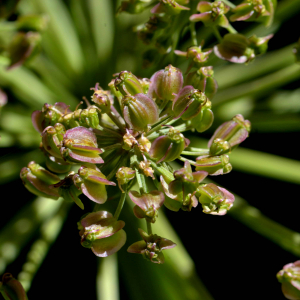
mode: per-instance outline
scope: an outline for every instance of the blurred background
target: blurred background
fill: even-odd
[[[40,109],[44,103],[66,102],[73,110],[83,96],[90,97],[90,89],[97,81],[105,90],[114,73],[127,70],[140,77],[149,77],[156,71],[170,63],[186,71],[187,63],[184,58],[158,54],[155,63],[144,69],[143,53],[151,48],[140,41],[132,28],[147,21],[149,17],[149,9],[138,15],[116,14],[121,1],[111,0],[21,0],[14,13],[0,23],[0,47],[3,51],[0,60],[0,86],[7,96],[7,104],[0,109],[0,182],[2,190],[0,228],[0,273],[9,272],[20,279],[28,293],[28,299],[82,299],[117,299],[119,290],[120,299],[285,299],[275,275],[285,264],[296,261],[300,255],[299,215],[300,205],[299,193],[300,171],[298,143],[300,127],[300,67],[293,52],[298,39],[300,4],[294,0],[279,0],[273,24],[268,28],[252,22],[233,25],[238,31],[248,36],[254,33],[258,36],[274,35],[269,44],[268,52],[247,65],[239,65],[219,60],[213,54],[209,63],[213,66],[219,89],[211,104],[216,118],[213,125],[206,133],[187,133],[194,147],[205,145],[217,126],[239,113],[251,121],[253,127],[249,138],[231,154],[232,172],[225,176],[212,177],[214,181],[237,195],[235,205],[226,216],[220,217],[202,214],[200,207],[189,212],[180,211],[176,213],[165,209],[166,217],[154,225],[155,231],[167,233],[179,246],[166,252],[166,263],[162,265],[151,264],[140,256],[126,253],[127,246],[138,239],[137,231],[138,223],[129,204],[123,209],[128,241],[116,256],[101,260],[81,246],[76,224],[83,213],[76,207],[45,199],[37,199],[24,188],[19,177],[20,169],[32,160],[43,164],[43,155],[38,149],[40,138],[31,123],[31,112]],[[6,70],[11,61],[3,49],[16,31],[8,26],[21,15],[36,14],[44,17],[48,25],[42,30],[38,53],[21,66]],[[184,51],[190,44],[190,37],[186,35],[181,38],[177,48]],[[212,36],[206,36],[204,46],[208,48],[217,43]],[[202,40],[203,27],[197,23],[198,41]]]

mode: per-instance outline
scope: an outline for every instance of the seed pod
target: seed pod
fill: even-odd
[[[137,131],[146,131],[149,125],[154,124],[158,119],[158,109],[156,105],[152,99],[145,95],[140,93],[133,96],[126,96],[122,99],[122,103],[124,107],[123,113],[126,123],[133,129]]]
[[[120,92],[123,96],[129,95],[130,96],[134,96],[137,94],[144,93],[143,88],[138,78],[130,72],[126,71],[123,71],[118,74],[118,76],[114,81],[114,85],[116,90]]]
[[[229,173],[232,169],[232,167],[230,163],[229,162],[229,156],[227,155],[222,155],[220,156],[201,156],[197,157],[196,162],[196,170],[200,171],[204,171],[208,172],[209,175],[221,175]]]
[[[175,99],[173,103],[172,109],[174,113],[177,118],[181,117],[184,120],[189,120],[193,118],[200,113],[201,109],[205,104],[207,100],[205,94],[196,89],[193,88],[193,86],[185,86],[179,93]]]
[[[184,137],[182,133],[181,133],[177,130],[171,127],[167,135],[164,135],[159,137],[153,141],[149,154],[151,157],[157,159],[159,163],[163,161],[168,162],[168,161],[172,161],[179,157],[182,151],[189,145],[190,141]]]
[[[207,100],[206,104],[203,106],[199,114],[192,119],[191,122],[191,123],[193,126],[197,131],[198,132],[203,132],[210,128],[213,122],[214,118],[213,111],[212,113],[211,106],[211,101]]]

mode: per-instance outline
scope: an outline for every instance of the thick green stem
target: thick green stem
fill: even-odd
[[[152,229],[151,222],[150,222],[146,220],[147,226],[147,231],[149,235],[152,234]]]
[[[145,176],[144,175],[139,173],[138,169],[135,169],[136,173],[136,177],[137,181],[140,191],[141,194],[148,193],[148,188],[145,180]]]
[[[227,28],[226,26],[226,29],[230,32],[228,33],[234,34],[238,33],[237,32],[232,26],[230,23]]]
[[[190,147],[185,151],[182,151],[181,154],[184,155],[198,156],[201,155],[209,155],[209,149],[196,148]]]
[[[213,32],[219,43],[223,42],[222,41],[222,37],[219,32],[216,26],[212,26],[211,29],[212,27]]]
[[[164,167],[157,166],[157,164],[155,162],[151,161],[151,165],[155,171],[156,171],[162,175],[167,178],[171,181],[174,180],[174,177],[172,173],[164,168]]]
[[[120,199],[116,210],[114,216],[114,217],[117,221],[121,212],[126,199],[127,193],[127,188],[128,188],[126,184],[125,188],[125,192],[121,194],[121,198]]]
[[[195,27],[195,22],[190,22],[189,27],[190,28],[191,38],[193,46],[198,46],[197,35],[197,33]]]
[[[154,127],[148,132],[146,133],[146,137],[147,136],[151,135],[151,133],[158,131],[162,126],[166,124],[173,119],[173,117],[167,116],[162,122]]]
[[[191,165],[196,165],[196,162],[185,158],[180,156],[179,155],[178,159],[184,162],[188,161]]]
[[[123,119],[117,111],[112,105],[111,108],[112,112],[109,112],[107,113],[108,115],[112,120],[119,128],[122,132],[125,132],[125,123]]]

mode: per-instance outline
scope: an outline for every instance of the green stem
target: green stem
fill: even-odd
[[[232,26],[229,22],[228,28],[227,26],[226,28],[228,31],[229,32],[232,34],[236,34],[237,32]]]
[[[151,165],[155,171],[156,171],[162,175],[167,178],[171,181],[175,179],[174,178],[173,174],[169,171],[162,167],[158,166],[157,165],[155,162],[151,161]]]
[[[151,133],[158,131],[162,126],[166,124],[173,119],[173,117],[167,116],[162,122],[154,127],[148,132],[146,133],[146,137],[147,136],[151,135]]]
[[[223,42],[222,41],[222,37],[219,32],[219,31],[216,26],[212,26],[211,29],[212,27],[213,32],[219,43]]]
[[[209,155],[209,149],[194,148],[190,148],[186,151],[182,151],[181,154],[184,155],[198,156],[201,155]],[[190,150],[192,151],[189,151]]]
[[[300,78],[300,67],[296,63],[292,65],[268,75],[259,79],[223,90],[218,93],[214,99],[214,107],[229,101],[246,96],[255,95],[265,95],[269,93],[269,91],[275,88],[277,89],[282,86],[299,78]]]
[[[121,156],[119,160],[112,169],[110,173],[109,174],[108,176],[107,174],[107,179],[109,180],[114,177],[117,171],[120,167],[122,164],[123,166],[123,162],[125,158],[128,153],[127,150],[125,153],[121,154]]]
[[[228,0],[222,0],[222,2],[223,2],[228,6],[231,8],[235,8],[237,6]]]
[[[137,181],[140,191],[141,194],[148,193],[148,188],[145,180],[145,176],[144,175],[139,173],[138,169],[135,169],[136,173],[136,177]]]
[[[152,233],[152,229],[151,222],[150,222],[146,220],[147,226],[147,231],[150,236]]]
[[[120,143],[116,143],[116,144],[101,148],[102,151],[104,152],[112,150],[119,148],[123,147],[122,146],[122,144]]]
[[[123,133],[125,130],[125,123],[123,119],[117,111],[112,105],[111,108],[112,111],[107,113],[107,114],[112,120],[119,128]]]
[[[191,38],[193,46],[198,46],[197,35],[195,28],[195,22],[190,22],[189,26],[191,34]]]
[[[179,155],[178,159],[184,162],[188,161],[191,165],[196,165],[196,162],[185,158],[180,156]]]
[[[126,198],[127,194],[127,190],[128,186],[126,184],[125,188],[125,192],[121,194],[121,198],[120,199],[116,210],[114,216],[114,217],[117,221],[124,205]]]

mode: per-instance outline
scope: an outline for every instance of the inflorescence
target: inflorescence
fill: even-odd
[[[204,183],[205,178],[210,175],[221,175],[230,172],[232,168],[228,154],[243,141],[247,138],[250,130],[250,122],[239,115],[221,125],[215,132],[209,141],[206,149],[190,147],[190,141],[184,136],[184,132],[191,131],[203,132],[211,126],[214,118],[209,97],[213,96],[218,88],[210,67],[203,67],[201,72],[190,72],[184,77],[180,70],[170,65],[157,72],[149,79],[145,78],[141,79],[127,71],[120,72],[109,84],[110,90],[104,90],[96,83],[90,101],[86,100],[87,108],[72,111],[65,103],[45,104],[41,111],[32,112],[32,121],[35,128],[42,136],[40,148],[45,155],[47,170],[33,161],[23,168],[20,175],[25,187],[35,195],[56,199],[60,197],[75,202],[82,210],[87,199],[96,203],[94,211],[83,215],[78,225],[82,246],[89,248],[98,256],[105,257],[117,251],[126,243],[125,222],[118,219],[126,198],[133,200],[133,215],[140,219],[146,219],[147,231],[139,230],[142,239],[129,246],[128,252],[141,254],[154,263],[164,263],[163,250],[177,246],[172,241],[152,233],[151,224],[156,222],[158,211],[163,205],[173,211],[183,210],[190,211],[200,204],[204,213],[214,215],[224,215],[233,206],[234,196],[230,192],[212,183]],[[100,208],[108,199],[106,186],[112,186],[115,198],[120,199],[113,213]],[[184,162],[184,167],[174,170],[173,162],[178,159]],[[185,158],[184,156],[195,156],[195,160]]]

